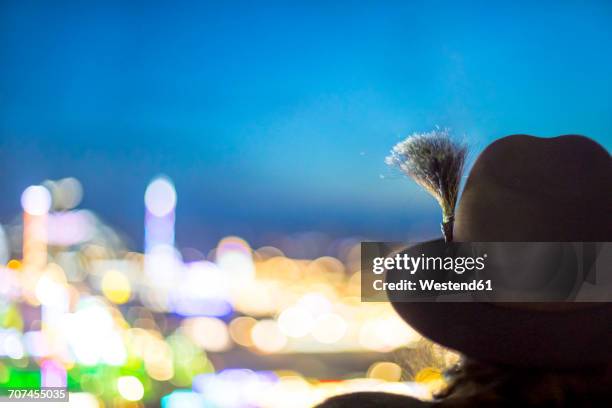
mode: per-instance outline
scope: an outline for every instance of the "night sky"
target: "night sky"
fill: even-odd
[[[440,214],[434,201],[410,182],[387,168],[383,159],[393,144],[414,131],[426,131],[437,125],[451,128],[472,147],[473,157],[492,140],[511,133],[527,133],[544,136],[572,133],[588,134],[610,150],[612,143],[612,4],[608,2],[469,2],[319,2],[289,3],[251,2],[107,2],[103,5],[19,0],[0,4],[0,223],[9,223],[20,213],[19,197],[25,186],[72,175],[82,182],[85,194],[81,207],[89,208],[130,237],[137,248],[142,242],[143,194],[149,180],[162,172],[174,180],[178,194],[177,240],[180,245],[207,248],[224,235],[236,233],[260,245],[274,235],[318,230],[334,236],[356,235],[388,240],[436,234]]]

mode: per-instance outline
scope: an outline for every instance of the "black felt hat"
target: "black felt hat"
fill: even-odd
[[[576,135],[542,138],[525,135],[512,135],[495,141],[482,152],[470,173],[456,211],[454,231],[455,242],[612,242],[612,160],[608,151],[591,139]],[[510,304],[488,303],[415,303],[393,302],[393,306],[403,319],[426,337],[475,359],[500,364],[546,367],[580,367],[612,362],[612,303],[516,303]],[[604,273],[612,274],[612,265],[604,265]]]

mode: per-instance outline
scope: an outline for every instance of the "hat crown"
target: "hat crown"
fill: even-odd
[[[612,238],[612,161],[609,153],[600,145],[587,137],[576,135],[568,135],[551,138],[542,138],[526,135],[511,135],[498,140],[486,148],[477,159],[470,173],[457,209],[454,235],[458,241],[606,241]]]

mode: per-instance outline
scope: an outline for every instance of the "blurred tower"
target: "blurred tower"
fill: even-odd
[[[167,301],[168,289],[172,287],[182,267],[180,256],[174,246],[175,232],[175,212],[177,197],[173,183],[169,178],[162,176],[154,179],[147,187],[144,198],[145,206],[145,237],[144,241],[145,251],[144,269],[150,285],[155,289],[160,302],[160,307],[167,308]]]
[[[175,189],[171,180],[165,177],[158,177],[151,182],[148,186],[145,193],[145,205],[146,209],[145,218],[145,253],[152,251],[155,247],[162,245],[172,247],[174,246],[174,236],[175,210],[177,198]]]
[[[27,188],[20,197],[23,210],[23,268],[26,275],[24,279],[31,287],[26,288],[26,296],[33,302],[40,302],[41,310],[41,333],[47,340],[49,344],[54,344],[62,318],[68,311],[68,296],[65,285],[62,281],[66,279],[62,272],[55,270],[49,270],[47,249],[49,212],[52,205],[52,198],[49,190],[43,186],[35,185]],[[57,356],[52,355],[41,361],[41,387],[66,387],[66,371],[62,364],[56,360]]]
[[[28,187],[22,194],[21,201],[23,212],[23,266],[28,269],[39,270],[43,268],[47,262],[47,232],[48,213],[51,207],[51,196],[49,191],[45,187],[38,185]]]

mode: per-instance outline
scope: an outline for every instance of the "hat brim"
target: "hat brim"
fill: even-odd
[[[580,308],[572,310],[535,310],[524,307],[509,307],[488,303],[421,303],[391,302],[397,313],[416,330],[426,337],[442,345],[458,351],[469,357],[480,361],[517,366],[569,368],[601,365],[612,361],[612,303],[603,303],[581,304]]]

